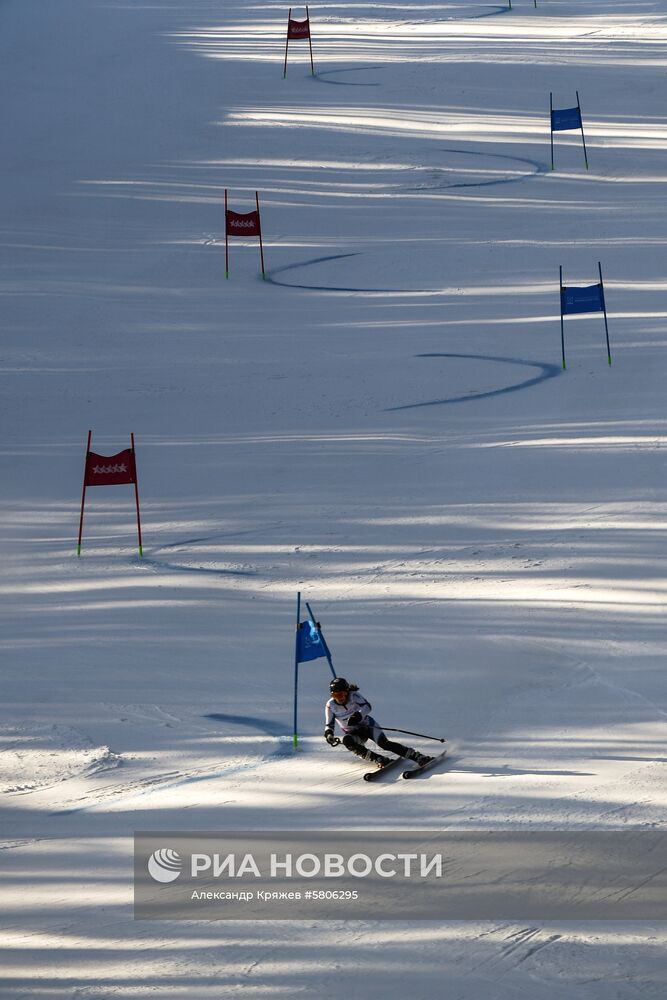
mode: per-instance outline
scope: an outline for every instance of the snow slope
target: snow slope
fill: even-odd
[[[480,2],[327,3],[312,9],[316,77],[310,76],[305,47],[294,44],[283,81],[284,4],[195,0],[6,0],[0,7],[2,372],[2,599],[3,703],[0,710],[3,902],[2,996],[75,999],[255,997],[498,1000],[628,1000],[665,996],[665,925],[356,922],[134,923],[131,905],[131,839],[134,829],[661,829],[665,821],[665,357],[667,290],[665,275],[667,9],[661,0],[515,1],[513,11]],[[419,782],[362,783],[358,763],[320,738],[328,671],[319,662],[302,670],[300,752],[290,742],[294,599],[299,588],[322,619],[338,671],[361,682],[383,724],[446,734],[453,746],[450,767]],[[113,454],[136,436],[144,525],[144,559],[136,555],[130,490],[91,490],[81,560],[74,555],[87,428],[97,451]],[[613,364],[608,366],[600,316],[566,321],[567,372],[560,367],[558,266],[572,285],[594,283],[599,260],[605,275]],[[234,241],[224,281],[224,187],[235,210],[248,212],[259,189],[269,280],[261,282],[254,243]],[[547,106],[571,107],[580,91],[591,166],[586,172],[576,133],[556,136],[556,172],[550,172]]]

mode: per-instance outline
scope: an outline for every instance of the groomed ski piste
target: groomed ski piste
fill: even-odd
[[[371,1000],[648,1000],[666,995],[665,924],[604,922],[402,921],[133,921],[133,830],[377,830],[480,831],[665,829],[665,661],[667,238],[667,8],[656,0],[514,0],[513,5],[466,2],[325,3],[310,6],[315,76],[303,44],[295,41],[282,79],[287,5],[269,0],[6,0],[0,5],[2,390],[2,705],[0,709],[2,997],[47,1000],[208,1000],[233,997]],[[321,738],[329,675],[324,659],[300,667],[299,750],[291,747],[295,592],[311,601],[324,626],[337,672],[359,683],[382,724],[447,736],[447,762],[415,781],[363,782],[364,764]],[[127,486],[89,492],[81,558],[75,552],[86,433],[99,453],[113,455],[136,437],[145,555],[137,555],[132,494]],[[601,313],[565,319],[567,370],[561,364],[558,269],[570,285],[593,285],[602,262],[613,364],[608,365]],[[259,191],[267,274],[262,282],[256,240],[230,240],[230,279],[224,277],[224,189],[235,211],[250,212]],[[589,162],[586,171],[578,132],[557,132],[551,172],[548,107],[571,108],[579,91]],[[415,739],[422,753],[440,745]]]

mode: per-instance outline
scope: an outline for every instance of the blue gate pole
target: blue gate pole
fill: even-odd
[[[589,162],[588,164],[586,145],[583,126],[583,120],[581,112],[580,102],[579,98],[578,91],[576,91],[577,100],[577,104],[579,112],[581,128],[583,149],[584,153],[586,169],[589,170]]]
[[[608,359],[608,364],[611,365],[612,363],[609,338],[607,316],[603,281],[600,262],[598,262],[600,281],[601,296],[603,309],[606,339]]]
[[[553,95],[551,91],[550,96],[550,130],[551,152],[551,169],[554,170],[554,154],[553,131]]]
[[[323,642],[326,652],[325,654],[330,667],[333,678],[335,679],[337,675],[334,668],[329,650],[328,645],[324,639],[319,623],[316,620],[311,609],[310,604],[306,601],[306,605],[309,615],[311,621],[315,627],[319,635]]]
[[[300,621],[300,615],[301,593],[297,592],[297,611],[295,641],[295,661],[294,684],[294,710],[293,733],[293,745],[296,750],[298,744],[297,710],[298,688],[298,664],[299,640],[298,633]]]
[[[563,369],[566,369],[564,333],[564,322],[563,317],[562,296],[563,289],[562,276],[562,265],[560,265],[559,278],[559,283],[560,287],[559,292],[560,314],[561,337],[562,355],[562,365]]]

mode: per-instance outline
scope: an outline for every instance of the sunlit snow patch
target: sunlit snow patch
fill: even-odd
[[[60,725],[46,726],[32,725],[0,726],[0,793],[24,793],[47,787],[72,777],[116,766],[121,762],[120,757],[112,752],[105,746],[94,746],[84,734],[70,727]]]

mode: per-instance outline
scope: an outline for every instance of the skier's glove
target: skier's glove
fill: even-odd
[[[334,732],[331,728],[327,728],[324,733],[324,737],[327,742],[330,746],[334,746],[338,745],[340,741],[334,736]]]
[[[362,721],[362,717],[361,712],[357,711],[350,716],[347,721],[347,725],[352,727],[360,725]]]

